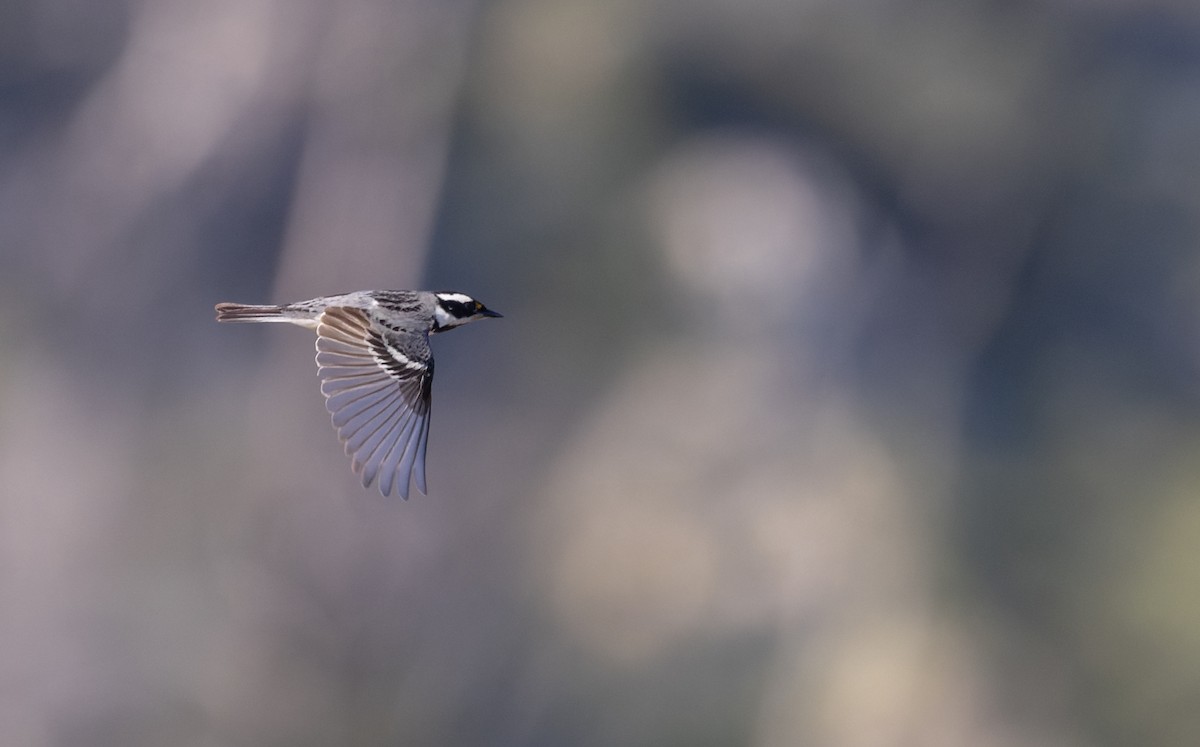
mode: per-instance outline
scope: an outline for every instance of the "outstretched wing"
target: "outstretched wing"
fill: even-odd
[[[407,500],[411,475],[421,493],[426,493],[425,458],[429,427],[433,361],[425,334],[393,331],[374,325],[365,310],[351,307],[329,307],[321,314],[317,328],[316,357],[326,405],[356,473],[361,473],[364,487],[369,487],[378,476],[379,491],[386,497],[394,488]]]

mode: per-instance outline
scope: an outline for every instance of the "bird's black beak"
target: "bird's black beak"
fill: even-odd
[[[498,318],[503,318],[503,315],[498,312],[486,308],[478,312],[479,316]]]

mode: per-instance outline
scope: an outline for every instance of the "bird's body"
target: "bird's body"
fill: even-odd
[[[502,316],[462,293],[400,290],[359,291],[278,306],[223,303],[216,305],[218,322],[287,322],[317,331],[317,361],[322,390],[334,424],[356,471],[361,472],[364,487],[378,478],[380,493],[389,495],[393,487],[406,499],[411,476],[422,493],[427,493],[424,462],[428,436],[433,361],[428,336],[483,318]]]

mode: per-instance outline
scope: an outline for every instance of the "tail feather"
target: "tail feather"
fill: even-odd
[[[215,307],[218,322],[288,322],[292,320],[284,316],[283,307],[271,305],[248,305],[233,303],[218,303]]]

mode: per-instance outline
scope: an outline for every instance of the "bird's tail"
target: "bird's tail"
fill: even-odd
[[[295,320],[284,316],[284,307],[271,305],[248,305],[233,303],[218,303],[215,307],[218,322],[290,322]]]

